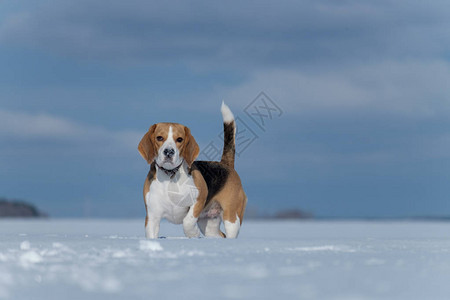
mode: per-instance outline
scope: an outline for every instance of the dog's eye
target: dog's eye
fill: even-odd
[[[178,137],[176,141],[180,143],[183,141],[183,138],[179,137],[179,139]]]
[[[158,136],[156,137],[157,141],[162,141],[165,139],[161,136]]]

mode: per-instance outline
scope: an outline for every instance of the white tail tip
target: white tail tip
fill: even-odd
[[[234,116],[229,107],[222,101],[221,111],[222,113],[224,123],[230,123],[234,121]]]

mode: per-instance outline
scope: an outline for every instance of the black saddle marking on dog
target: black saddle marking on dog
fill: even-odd
[[[199,170],[203,177],[207,185],[208,191],[207,199],[206,204],[223,188],[227,180],[229,175],[229,171],[222,165],[218,162],[210,161],[195,161],[194,163],[195,167]]]

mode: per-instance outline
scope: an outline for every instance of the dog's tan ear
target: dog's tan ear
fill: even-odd
[[[185,126],[185,145],[181,155],[184,159],[188,165],[190,167],[195,160],[199,154],[199,147],[197,143],[191,133],[189,128]]]
[[[156,150],[154,143],[154,133],[156,128],[156,124],[155,124],[150,127],[148,132],[144,135],[139,144],[138,149],[139,152],[144,159],[150,164],[151,164],[156,156],[157,155]]]

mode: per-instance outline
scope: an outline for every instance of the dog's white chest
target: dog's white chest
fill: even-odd
[[[146,196],[147,207],[152,215],[157,215],[168,220],[173,223],[179,224],[182,223],[190,207],[196,203],[199,192],[193,181],[192,177],[187,174],[184,169],[179,171],[172,180],[166,176],[160,175],[151,183],[149,191]]]

